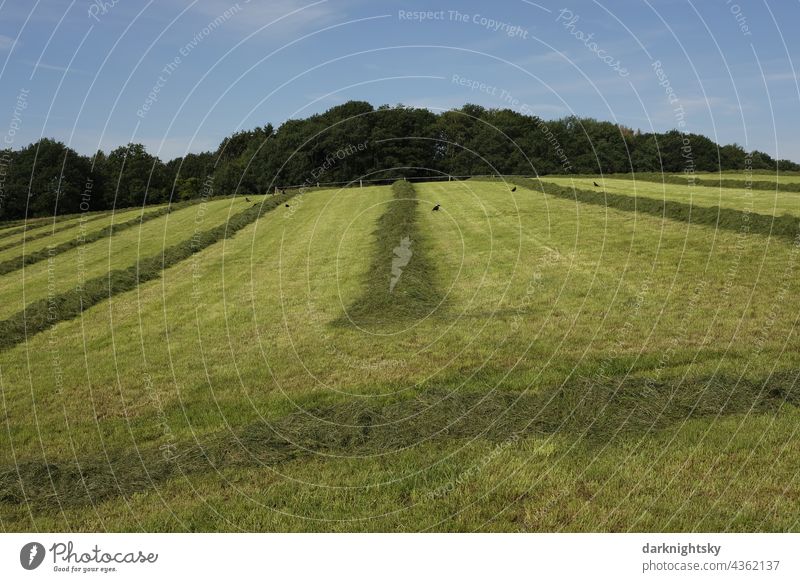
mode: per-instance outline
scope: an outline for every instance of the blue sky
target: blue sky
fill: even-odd
[[[491,107],[508,107],[550,118],[573,114],[615,121],[644,131],[673,129],[682,119],[685,130],[702,133],[722,143],[736,143],[800,162],[800,89],[796,75],[800,60],[800,39],[794,28],[800,21],[799,1],[657,0],[576,1],[566,2],[513,0],[448,2],[337,0],[276,0],[272,2],[216,0],[0,0],[0,135],[14,127],[13,147],[19,148],[43,136],[58,138],[84,154],[135,141],[166,160],[189,151],[211,150],[232,131],[309,115],[350,99],[366,100],[376,105],[403,103],[442,111],[469,102]],[[422,21],[416,11],[434,11]]]

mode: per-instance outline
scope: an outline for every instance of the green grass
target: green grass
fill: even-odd
[[[689,187],[684,184],[657,183],[644,180],[632,180],[625,178],[581,177],[577,178],[558,176],[543,176],[542,181],[581,189],[601,191],[604,186],[607,192],[664,200],[674,201],[701,207],[719,207],[777,216],[788,214],[800,217],[800,193],[782,192],[741,188],[711,188],[699,186]],[[600,188],[594,187],[593,182],[600,184]]]
[[[84,221],[69,221],[52,229],[34,234],[27,234],[18,241],[13,240],[1,246],[0,257],[0,273],[4,274],[21,267],[23,263],[29,265],[39,261],[44,257],[63,252],[80,244],[85,244],[124,230],[162,215],[168,211],[165,205],[143,211],[139,209],[95,217],[89,217]]]
[[[200,231],[222,224],[233,214],[251,206],[242,199],[219,199],[208,202],[206,206],[192,205],[159,217],[87,244],[81,244],[67,251],[50,256],[27,267],[22,272],[13,272],[2,275],[0,289],[0,321],[20,311],[28,304],[75,288],[88,280],[101,276],[110,270],[123,269],[135,264],[138,259],[150,256],[193,235],[195,228]],[[126,212],[113,220],[137,221],[142,215],[140,210]],[[75,233],[69,235],[65,231],[63,243],[79,242]],[[101,221],[90,223],[95,232],[109,226]]]
[[[380,332],[386,332],[387,328],[395,323],[402,325],[425,317],[443,307],[443,297],[436,283],[435,265],[429,254],[430,250],[429,238],[423,236],[418,225],[418,203],[414,187],[408,181],[397,181],[392,187],[394,196],[379,219],[374,233],[375,243],[372,253],[372,262],[362,285],[363,290],[359,297],[346,311],[340,321],[341,325],[376,328]]]
[[[416,201],[385,227],[410,226],[423,246],[425,287],[444,299],[443,307],[413,318],[375,319],[366,330],[342,323],[343,314],[363,299],[374,277],[388,277],[381,224],[397,199],[389,187],[314,192],[297,197],[236,233],[165,270],[159,278],[120,294],[0,354],[0,399],[8,445],[0,448],[0,523],[5,530],[216,531],[611,531],[670,530],[797,531],[800,527],[796,390],[800,353],[796,348],[798,247],[786,240],[594,205],[493,182],[415,184]]]
[[[76,227],[81,223],[81,217],[60,221],[47,220],[29,224],[21,227],[8,229],[4,231],[0,231],[0,248],[4,251],[15,246],[21,246],[24,241],[30,243]],[[88,214],[83,219],[84,224],[89,225],[94,221],[106,219],[110,214],[105,213],[101,214]],[[118,216],[127,211],[121,211],[116,215]],[[142,209],[137,209],[140,213]]]
[[[698,172],[696,175],[702,179],[712,180],[716,178],[724,180],[746,180],[750,179],[754,181],[776,182],[780,184],[800,183],[800,174],[794,173],[779,173],[775,171],[768,171],[762,170],[747,172],[743,170],[741,171],[727,171],[719,173],[714,173]]]

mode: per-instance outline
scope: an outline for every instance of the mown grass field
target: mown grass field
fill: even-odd
[[[78,237],[99,231],[114,224],[119,224],[135,218],[146,217],[149,213],[162,207],[160,205],[143,209],[125,210],[99,215],[88,215],[83,221],[79,218],[49,224],[32,228],[26,228],[24,232],[0,239],[0,262],[62,244]]]
[[[737,180],[744,180],[751,179],[755,181],[767,181],[781,183],[800,183],[800,174],[794,173],[778,173],[774,171],[754,171],[750,172],[740,171],[738,172],[732,172],[710,173],[698,172],[697,175],[702,178],[712,179],[717,178]]]
[[[195,231],[223,224],[232,213],[252,205],[241,198],[233,202],[229,199],[212,200],[203,205],[192,205],[142,223],[138,226],[84,245],[79,245],[67,251],[53,255],[17,271],[6,275],[7,280],[0,288],[0,319],[9,317],[34,301],[72,289],[89,279],[101,276],[110,270],[124,268],[136,264],[137,258],[155,255],[166,247],[191,237]],[[139,209],[88,223],[83,231],[76,227],[37,241],[37,250],[46,249],[51,245],[67,242],[83,234],[84,236],[118,222],[138,219],[149,214]],[[32,250],[27,245],[16,250],[18,257]],[[254,203],[260,201],[260,197],[255,197]],[[6,259],[0,252],[0,260]]]
[[[680,202],[701,207],[721,207],[770,215],[789,214],[800,217],[800,193],[782,192],[742,188],[713,188],[702,186],[690,186],[679,184],[661,183],[623,178],[595,177],[584,177],[574,178],[567,176],[542,176],[541,181],[582,189],[602,191],[603,187],[609,192],[635,196]],[[596,181],[601,187],[593,186]]]
[[[7,446],[0,447],[0,519],[4,530],[149,531],[629,531],[654,530],[797,531],[800,521],[797,334],[798,246],[790,241],[589,205],[495,182],[415,184],[415,203],[387,187],[309,192],[279,206],[233,236],[164,271],[160,279],[139,285],[0,353],[0,391]],[[86,247],[96,274],[192,236],[195,209],[189,207]],[[61,254],[57,285],[73,286],[73,250]],[[20,293],[17,273],[0,276],[0,293],[12,298]],[[398,248],[411,249],[393,288],[389,287]],[[45,297],[47,281],[40,275],[25,286]],[[204,220],[223,222],[228,210],[222,205]],[[789,208],[793,194],[781,193],[778,203]]]

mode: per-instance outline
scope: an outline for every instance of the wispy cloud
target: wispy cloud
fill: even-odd
[[[9,49],[14,43],[14,39],[10,37],[0,34],[0,51],[4,51]]]
[[[797,73],[793,72],[784,72],[782,73],[775,73],[766,75],[766,81],[797,81],[800,77]]]
[[[82,70],[55,65],[48,64],[40,62],[39,63],[31,64],[38,70],[42,69],[43,70],[59,72],[63,73],[66,72],[80,74],[88,74],[87,72]]]
[[[337,5],[336,11],[326,0],[272,0],[268,2],[241,0],[234,2],[227,0],[204,0],[197,4],[194,10],[197,15],[212,21],[238,5],[240,9],[226,26],[236,27],[239,31],[244,30],[252,32],[271,23],[276,22],[264,30],[264,34],[270,34],[283,39],[311,27],[330,23],[336,14],[341,12],[341,5]]]

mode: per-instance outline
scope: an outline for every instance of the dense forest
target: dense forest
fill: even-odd
[[[737,144],[720,146],[702,135],[681,132],[645,133],[612,123],[576,117],[547,121],[506,109],[488,109],[472,104],[436,115],[427,109],[383,106],[376,108],[365,102],[352,101],[305,119],[285,121],[276,131],[271,124],[225,138],[216,151],[193,154],[164,163],[139,144],[127,144],[107,153],[99,151],[93,156],[83,156],[58,141],[43,139],[18,151],[0,150],[0,220],[100,210],[189,199],[204,196],[271,192],[282,187],[418,176],[502,174],[581,174],[645,172],[686,173],[743,169],[800,171],[800,165],[786,160],[775,160],[763,152],[747,152]]]

